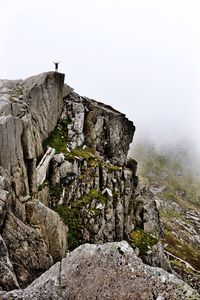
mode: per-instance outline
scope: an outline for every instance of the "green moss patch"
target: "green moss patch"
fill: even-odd
[[[81,198],[75,201],[73,204],[74,205],[77,207],[81,207],[86,206],[86,205],[91,203],[93,199],[95,199],[99,202],[103,204],[107,203],[106,202],[106,197],[100,193],[100,192],[95,189],[92,189],[89,193],[88,195],[85,195]]]
[[[70,157],[73,158],[76,156],[81,158],[87,160],[87,161],[94,158],[95,154],[93,149],[89,148],[86,148],[84,149],[80,147],[77,148],[70,151],[72,152],[70,152],[66,155],[70,158]]]
[[[64,119],[60,121],[57,126],[47,139],[44,141],[43,145],[44,149],[47,149],[48,145],[49,146],[56,149],[56,153],[61,153],[61,152],[65,153],[66,152],[67,142],[67,125],[71,122],[67,119]]]
[[[141,255],[143,255],[147,254],[148,251],[152,249],[150,248],[155,245],[158,241],[154,236],[148,233],[144,232],[144,230],[140,229],[135,229],[137,230],[133,231],[130,233],[131,245],[138,248],[140,252]]]
[[[82,232],[84,228],[84,226],[82,218],[80,216],[80,211],[76,207],[72,207],[70,208],[65,205],[60,205],[53,209],[60,215],[60,216],[63,221],[68,227],[68,245],[70,250],[72,250],[79,246],[80,245],[80,241],[82,237]]]
[[[172,218],[182,219],[183,217],[182,218],[182,213],[178,213],[172,208],[171,208],[167,210],[165,210],[161,208],[159,211],[160,216],[162,219],[162,221],[167,220],[174,219]],[[185,219],[184,220],[185,222]]]
[[[117,165],[114,165],[108,162],[105,162],[103,165],[103,166],[107,171],[107,172],[111,173],[115,171],[119,171],[123,168]]]
[[[99,209],[93,208],[95,209],[88,208],[87,211],[87,217],[82,215],[82,208],[86,207],[89,203],[89,206],[94,198],[95,199],[99,202],[103,204],[105,204],[106,200],[106,196],[105,198],[98,190],[92,189],[88,195],[85,195],[81,198],[75,201],[68,206],[65,204],[56,206],[54,209],[60,216],[63,221],[68,227],[69,231],[68,232],[68,237],[69,249],[72,250],[74,249],[81,244],[83,231],[85,227],[86,229],[87,223],[87,218],[93,217],[95,218],[99,216],[101,212]],[[58,192],[57,190],[54,192]]]

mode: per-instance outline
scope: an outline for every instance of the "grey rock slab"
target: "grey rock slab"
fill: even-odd
[[[47,170],[48,172],[50,162],[55,153],[56,150],[54,148],[48,147],[48,148],[45,154],[44,155],[36,168],[36,172],[37,184],[38,186],[42,185],[46,178]]]
[[[2,236],[6,243],[8,250],[10,259],[15,267],[16,274],[19,284],[26,284],[31,282],[40,275],[46,270],[53,264],[53,260],[51,256],[48,251],[48,248],[40,232],[35,228],[31,227],[24,223],[20,220],[10,211],[7,215],[5,220],[5,224],[3,229]]]
[[[52,267],[39,278],[34,281],[31,285],[24,290],[14,291],[5,294],[2,298],[8,300],[10,296],[16,299],[53,299],[52,294],[57,299],[66,299],[70,300],[75,299],[94,300],[98,299],[117,300],[124,300],[129,299],[133,300],[144,299],[142,300],[153,299],[178,300],[200,299],[199,294],[188,285],[173,275],[159,268],[154,268],[144,264],[135,254],[134,251],[126,241],[115,243],[109,243],[102,245],[96,245],[86,244],[79,247],[72,252],[63,260]]]
[[[0,287],[4,290],[11,290],[9,289],[19,288],[19,285],[16,276],[14,272],[13,266],[10,260],[8,250],[4,241],[1,235],[0,236]]]
[[[38,230],[41,234],[48,248],[48,252],[52,257],[56,261],[60,260],[66,255],[67,245],[67,227],[62,221],[59,215],[55,212],[47,207],[38,200],[34,200],[26,203],[27,219],[29,224],[37,226]]]

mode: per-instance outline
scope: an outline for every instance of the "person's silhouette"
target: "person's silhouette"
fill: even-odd
[[[58,66],[60,62],[61,61],[57,62],[53,62],[55,65],[55,70],[57,73],[58,69]]]

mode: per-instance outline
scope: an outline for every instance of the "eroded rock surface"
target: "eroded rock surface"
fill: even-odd
[[[32,226],[35,226],[44,238],[46,244],[48,248],[48,252],[53,258],[54,262],[60,260],[65,256],[67,247],[67,227],[63,223],[57,213],[48,208],[44,205],[38,200],[33,200],[26,203],[26,222]]]
[[[36,278],[56,261],[65,256],[66,250],[66,227],[56,213],[51,211],[46,207],[42,208],[46,219],[42,219],[41,210],[33,208],[33,215],[37,220],[37,224],[31,224],[27,217],[27,206],[24,204],[29,200],[34,200],[37,191],[36,172],[36,166],[41,156],[44,152],[42,143],[54,129],[61,115],[63,106],[63,94],[64,74],[49,72],[23,80],[17,80],[13,81],[5,80],[0,80],[0,190],[0,233],[2,237],[0,261],[1,259],[1,278],[0,287],[6,290],[17,287],[19,283],[22,287]],[[55,237],[55,247],[52,246],[52,241],[49,236]],[[40,230],[36,227],[40,224]],[[36,202],[33,201],[33,207]],[[51,234],[49,231],[51,227]]]
[[[34,299],[52,299],[56,300],[66,299],[70,300],[75,299],[86,299],[90,300],[97,299],[110,299],[121,300],[129,299],[134,300],[145,299],[143,300],[152,299],[178,300],[200,299],[199,295],[185,283],[174,276],[159,268],[155,268],[145,265],[135,254],[133,250],[126,241],[115,243],[110,243],[102,245],[95,245],[85,244],[76,249],[63,260],[52,267],[26,289],[17,291],[10,292],[4,295],[3,300],[13,298],[17,300]]]
[[[135,189],[137,185],[137,178],[136,174],[137,162],[127,165],[127,153],[134,134],[135,128],[132,122],[127,119],[125,115],[108,106],[88,98],[80,96],[65,86],[64,97],[64,106],[61,121],[51,137],[47,141],[47,145],[56,148],[57,154],[53,158],[51,163],[47,186],[49,186],[49,198],[46,194],[46,201],[50,207],[56,209],[69,227],[69,243],[72,249],[82,243],[88,242],[93,243],[101,243],[128,239],[128,234],[135,228],[134,213],[134,209]]]
[[[11,290],[17,288],[19,288],[18,282],[11,262],[9,256],[8,250],[2,237],[0,235],[0,275],[1,273],[0,280],[0,287],[4,290]]]
[[[65,107],[66,107],[63,116],[69,117],[72,122],[68,125],[68,132],[70,141],[69,146],[73,148],[81,145],[85,142],[91,145],[106,159],[109,159],[111,163],[123,166],[127,159],[127,154],[129,149],[129,145],[132,141],[135,129],[133,122],[130,121],[121,113],[109,106],[91,99],[85,97],[81,97],[73,92],[64,97]]]
[[[45,244],[43,236],[36,229],[31,227],[27,225],[23,222],[18,219],[13,213],[9,212],[6,219],[5,225],[2,236],[6,242],[8,249],[10,258],[14,265],[15,271],[17,275],[18,281],[22,286],[28,282],[30,282],[36,278],[53,264],[52,258],[49,254],[47,245]]]
[[[12,81],[4,80],[0,81],[0,164],[2,167],[8,171],[10,178],[12,178],[13,191],[17,197],[28,194],[30,190],[35,190],[35,173],[36,161],[39,156],[43,154],[43,150],[42,143],[54,129],[58,121],[61,114],[63,105],[62,92],[64,81],[64,74],[52,72],[41,74],[37,76],[31,77],[23,81]]]

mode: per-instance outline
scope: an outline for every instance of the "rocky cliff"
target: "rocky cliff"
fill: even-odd
[[[170,270],[170,266],[164,254],[160,239],[162,232],[158,213],[152,193],[147,190],[138,191],[136,173],[137,163],[133,159],[127,160],[129,145],[132,141],[135,129],[133,123],[127,119],[125,115],[102,103],[80,96],[64,83],[64,75],[56,72],[49,72],[23,80],[13,81],[1,80],[0,85],[0,224],[0,284],[1,290],[6,291],[16,288],[24,288],[51,266],[65,257],[67,252],[85,243],[102,244],[108,242],[127,240],[135,251],[146,263]],[[27,295],[18,299],[26,299]],[[58,263],[54,268],[60,268]]]
[[[0,197],[0,233],[2,237],[1,248],[0,267],[1,271],[0,282],[0,286],[6,290],[26,284],[37,277],[55,261],[62,258],[65,254],[66,250],[66,227],[62,222],[58,215],[36,200],[37,186],[37,174],[36,167],[40,158],[43,154],[43,148],[42,143],[49,135],[55,127],[62,113],[63,103],[62,93],[64,81],[64,75],[56,73],[45,73],[40,75],[23,80],[15,81],[1,80],[0,85]],[[29,216],[31,208],[37,222],[30,225]],[[56,246],[52,246],[52,231],[54,235]]]

